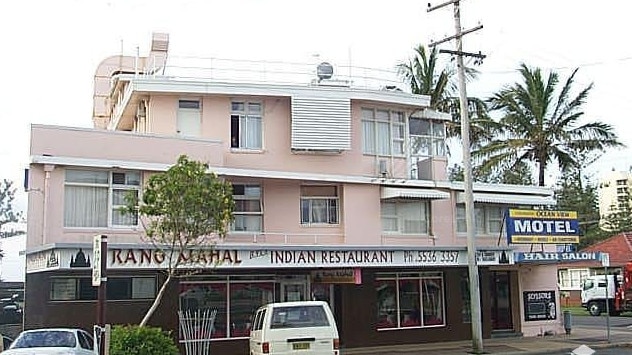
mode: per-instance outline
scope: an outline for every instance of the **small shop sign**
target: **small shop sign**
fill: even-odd
[[[547,291],[527,291],[523,292],[525,321],[532,321],[555,320],[557,317],[557,299],[555,296],[555,291],[545,290]]]

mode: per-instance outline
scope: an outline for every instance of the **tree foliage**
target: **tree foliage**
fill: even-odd
[[[454,80],[456,73],[454,66],[448,62],[444,64],[439,60],[437,47],[433,47],[429,52],[423,45],[418,45],[414,50],[414,56],[405,62],[398,64],[397,70],[400,77],[409,87],[413,94],[427,95],[430,99],[429,107],[434,110],[451,114],[452,120],[447,126],[448,137],[461,137],[460,101],[457,94],[457,86]],[[467,104],[468,112],[470,119],[470,141],[472,146],[476,146],[491,139],[495,132],[495,122],[488,117],[486,105],[484,101],[474,97],[467,97]],[[465,68],[466,77],[468,81],[475,79],[478,73],[472,68]]]
[[[138,213],[145,229],[146,237],[156,250],[164,254],[167,277],[155,300],[140,324],[145,325],[160,303],[168,284],[184,264],[196,262],[193,258],[182,258],[188,252],[203,249],[212,249],[215,241],[224,237],[233,218],[234,202],[232,196],[232,187],[230,183],[220,179],[213,173],[207,173],[208,165],[200,162],[191,160],[184,155],[179,157],[177,163],[165,172],[152,175],[144,188],[140,204],[135,195],[127,196],[127,213]]]
[[[525,163],[519,165],[516,169],[510,170],[500,171],[494,174],[488,171],[485,171],[477,167],[473,167],[472,172],[473,181],[485,183],[507,184],[520,185],[533,185],[534,183],[531,170],[528,165]],[[464,181],[464,169],[461,165],[455,164],[448,168],[448,179],[451,181]]]
[[[25,233],[23,231],[15,228],[7,230],[8,225],[22,221],[22,213],[14,210],[15,208],[13,204],[15,199],[16,190],[13,186],[13,182],[9,180],[5,179],[0,183],[0,238],[5,238]]]
[[[522,82],[505,87],[496,93],[488,100],[491,110],[501,112],[498,129],[500,134],[480,148],[472,152],[472,157],[478,162],[481,169],[488,171],[501,170],[515,170],[521,162],[532,162],[537,169],[539,186],[544,186],[545,171],[549,165],[556,164],[562,173],[568,171],[578,163],[574,158],[580,153],[586,152],[603,151],[608,148],[622,146],[612,126],[598,121],[579,123],[584,115],[583,106],[593,85],[591,84],[584,88],[575,96],[571,95],[575,81],[576,69],[558,90],[560,80],[557,72],[552,72],[545,78],[540,68],[529,68],[526,64],[522,64],[518,70],[522,77]]]
[[[159,328],[128,325],[124,326],[120,325],[116,325],[112,329],[109,350],[109,355],[178,355],[179,351],[173,339],[168,333],[164,332]]]
[[[598,196],[596,186],[590,183],[584,183],[582,177],[581,169],[576,167],[565,172],[558,180],[555,191],[555,196],[557,204],[555,209],[574,211],[578,212],[578,218],[580,229],[580,240],[578,248],[581,249],[586,247],[611,236],[611,233],[606,232],[600,228],[599,223],[600,215],[598,205]]]

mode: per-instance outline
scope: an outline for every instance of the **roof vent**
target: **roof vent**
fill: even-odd
[[[319,79],[319,81],[325,79],[330,79],[333,75],[333,67],[330,63],[326,62],[323,62],[318,65],[317,70],[317,75]]]

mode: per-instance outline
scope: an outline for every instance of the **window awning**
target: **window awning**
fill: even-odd
[[[433,189],[409,188],[383,187],[381,195],[381,199],[446,199],[450,198],[450,193],[442,191]]]
[[[473,193],[474,202],[511,205],[555,205],[556,203],[555,199],[551,196],[526,195],[508,194],[478,193]],[[461,203],[465,202],[465,193],[458,193],[457,202]]]

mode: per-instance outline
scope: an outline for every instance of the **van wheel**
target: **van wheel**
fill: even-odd
[[[588,308],[590,315],[594,316],[598,316],[601,314],[602,310],[601,303],[596,301],[594,301],[589,303]]]

